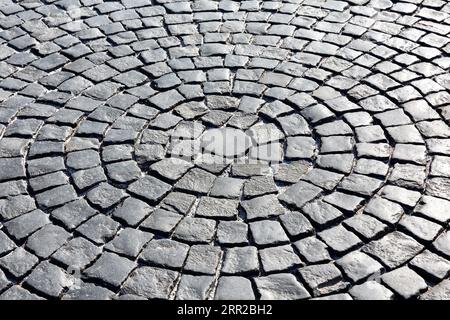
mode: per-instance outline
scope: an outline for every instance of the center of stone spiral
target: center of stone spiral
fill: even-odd
[[[243,131],[238,129],[230,128],[224,127],[226,128],[215,129],[211,129],[207,131],[203,136],[201,140],[201,146],[204,151],[217,155],[229,158],[230,157],[239,157],[244,156],[246,151],[252,146],[253,146],[253,142],[250,136]]]

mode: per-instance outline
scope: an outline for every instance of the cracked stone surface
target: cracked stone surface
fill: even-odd
[[[185,0],[0,0],[0,299],[450,299],[450,284],[450,2],[437,0],[279,0],[273,1]]]

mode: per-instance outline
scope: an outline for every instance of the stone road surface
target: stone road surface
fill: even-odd
[[[0,0],[0,299],[416,299],[450,299],[450,73],[450,2],[441,0],[288,0],[284,1],[62,0]],[[232,145],[236,139],[252,143]],[[217,140],[208,145],[207,137]]]

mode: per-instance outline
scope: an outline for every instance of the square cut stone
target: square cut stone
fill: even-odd
[[[376,258],[389,268],[395,268],[403,264],[411,259],[419,253],[423,249],[422,245],[412,238],[398,231],[391,232],[379,240],[373,241],[363,247],[362,251]]]
[[[276,221],[264,220],[266,221],[259,221],[250,223],[250,228],[252,236],[256,244],[260,246],[280,244],[286,243],[290,240],[287,236],[280,223]]]
[[[196,211],[196,216],[208,218],[221,219],[233,219],[237,216],[238,212],[238,208],[239,202],[235,200],[231,200],[218,198],[208,197],[202,197],[199,202]]]

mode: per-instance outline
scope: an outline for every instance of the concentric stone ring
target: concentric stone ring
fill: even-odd
[[[450,298],[450,234],[448,230],[450,219],[450,129],[448,124],[450,103],[450,5],[444,1],[334,0],[238,1],[107,0],[22,1],[0,0],[0,299],[349,299]]]

